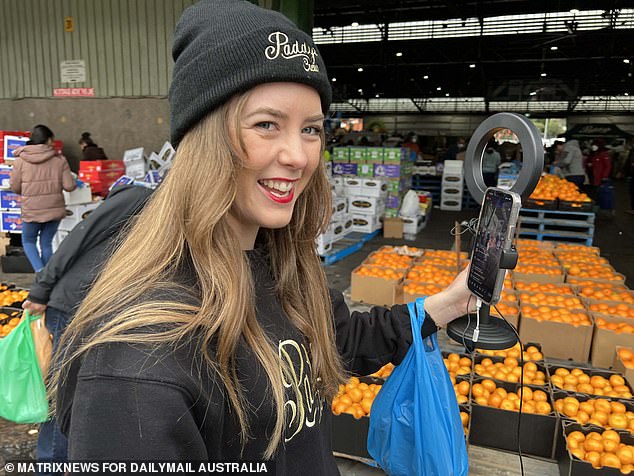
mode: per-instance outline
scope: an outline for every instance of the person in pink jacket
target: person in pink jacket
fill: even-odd
[[[10,184],[12,191],[23,196],[21,213],[23,225],[22,240],[25,253],[36,273],[45,266],[52,254],[52,241],[60,222],[67,215],[62,190],[71,191],[77,187],[65,156],[56,153],[53,147],[54,134],[46,125],[36,125],[32,132],[30,139],[25,146],[17,148],[14,152],[16,159],[11,173]],[[36,245],[39,236],[39,251]]]

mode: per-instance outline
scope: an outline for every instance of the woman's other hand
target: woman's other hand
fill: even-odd
[[[27,300],[25,300],[22,305],[22,308],[26,310],[32,315],[37,316],[35,315],[40,315],[46,311],[47,305],[43,304],[34,303],[34,302]]]

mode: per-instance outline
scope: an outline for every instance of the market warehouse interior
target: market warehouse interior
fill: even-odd
[[[280,10],[311,36],[326,67],[333,97],[324,125],[326,142],[323,162],[332,190],[332,219],[314,243],[330,286],[342,292],[350,310],[366,311],[372,306],[392,306],[441,292],[469,262],[480,205],[465,180],[473,165],[481,167],[484,184],[509,189],[526,166],[526,149],[511,126],[495,128],[477,148],[474,132],[482,122],[496,113],[509,112],[528,118],[537,129],[544,156],[543,174],[531,195],[523,197],[514,243],[520,255],[516,268],[507,273],[500,301],[490,312],[503,316],[516,328],[525,349],[477,350],[471,353],[441,330],[438,340],[454,390],[469,455],[469,474],[521,474],[517,441],[519,401],[523,401],[520,434],[525,475],[629,473],[634,463],[634,407],[632,403],[634,331],[634,114],[634,3],[618,1],[490,1],[486,2],[299,0],[291,2],[260,1],[261,6]],[[23,243],[24,195],[13,191],[10,181],[18,158],[12,154],[30,140],[35,125],[44,124],[55,134],[50,145],[56,157],[62,154],[80,185],[64,194],[66,211],[50,244],[55,251],[108,201],[104,199],[114,183],[138,181],[148,190],[159,187],[179,151],[171,146],[168,93],[174,68],[171,49],[176,22],[193,0],[74,2],[67,0],[8,1],[0,18],[2,63],[20,66],[0,68],[0,211],[2,215],[0,348],[18,325],[22,305],[37,279]],[[341,474],[382,474],[366,445],[373,400],[394,370],[390,363],[372,376],[352,377],[332,401],[332,444]],[[35,458],[40,425],[0,419],[0,462]],[[28,6],[30,28],[21,27]],[[86,160],[99,147],[100,160]]]

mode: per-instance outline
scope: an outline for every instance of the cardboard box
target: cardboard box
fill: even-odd
[[[351,300],[362,302],[369,304],[384,306],[390,306],[394,304],[402,302],[402,289],[398,285],[404,278],[396,279],[386,279],[378,277],[359,275],[356,271],[360,268],[358,267],[351,273]],[[375,268],[387,269],[379,266],[363,265]]]
[[[406,153],[404,148],[398,147],[388,147],[383,149],[383,163],[386,164],[394,164],[392,163],[400,164],[401,160],[405,158]]]
[[[373,177],[374,173],[374,166],[373,164],[365,163],[359,164],[357,164],[357,174],[355,174],[359,177],[364,177],[369,178]]]
[[[521,340],[525,342],[531,341],[538,342],[542,345],[542,351],[545,356],[567,360],[572,360],[578,362],[587,362],[589,357],[593,331],[593,326],[580,326],[576,327],[570,324],[557,322],[545,321],[540,321],[521,315],[519,332]]]
[[[400,217],[403,222],[403,230],[404,236],[409,235],[416,235],[426,226],[427,220],[426,216],[419,215],[415,218],[411,217],[405,217],[401,215]]]
[[[59,229],[61,230],[70,231],[85,218],[95,209],[101,204],[101,200],[89,203],[72,205],[66,207],[67,216],[60,222]]]
[[[469,435],[470,444],[483,446],[516,452],[518,447],[517,430],[519,412],[504,410],[487,406],[482,406],[473,402],[471,408],[471,423]],[[555,437],[559,424],[559,420],[555,412],[548,415],[536,414],[521,414],[520,438],[522,451],[525,454],[548,458],[552,458],[555,452]],[[497,381],[496,386],[504,388],[508,391],[518,391],[519,384]],[[524,385],[536,389],[542,389],[548,396],[548,401],[554,409],[554,406],[547,387]],[[482,382],[482,378],[474,378],[473,383]]]
[[[382,164],[374,164],[374,169],[373,173],[374,177],[379,177],[400,178],[402,174],[402,166],[399,164],[386,163]]]
[[[5,209],[20,209],[22,202],[22,195],[16,194],[8,190],[0,190],[0,208]]]
[[[592,431],[596,431],[596,428],[590,427],[584,427],[576,423],[564,422],[559,427],[556,441],[555,454],[559,468],[559,472],[560,476],[622,476],[623,474],[619,469],[608,467],[595,468],[588,462],[579,459],[571,454],[567,448],[566,436],[574,431],[579,431],[587,435]],[[634,438],[629,432],[618,430],[620,436],[621,442],[630,445],[634,445]]]
[[[398,217],[384,217],[383,224],[383,237],[388,238],[403,239],[403,220]]]
[[[349,148],[347,147],[334,147],[333,149],[332,160],[334,162],[349,162]]]
[[[6,163],[12,163],[15,159],[13,154],[14,150],[20,147],[25,145],[29,139],[29,137],[24,136],[4,135],[3,142],[3,152],[4,150],[3,161]]]
[[[427,297],[429,295],[425,295],[416,293],[410,293],[405,291],[405,287],[410,284],[419,284],[417,285],[433,284],[438,287],[438,292],[445,288],[445,286],[438,285],[435,283],[426,283],[418,282],[406,279],[399,285],[403,288],[402,297],[403,295],[403,300],[401,304],[405,304],[414,301],[419,298]]]
[[[354,196],[358,196],[362,195],[362,187],[363,179],[355,177],[343,177],[343,186],[344,194],[349,197]]]
[[[70,205],[89,203],[92,202],[92,192],[90,184],[86,183],[80,187],[78,186],[74,191],[70,192],[63,191],[65,205],[69,206]]]
[[[340,175],[335,175],[330,179],[334,187],[335,194],[339,197],[343,196],[345,192],[344,191],[344,177]]]
[[[54,252],[58,249],[62,242],[70,232],[65,230],[59,230],[59,228],[56,234],[55,234],[53,238],[52,245],[53,252]]]
[[[384,180],[377,178],[373,178],[371,179],[363,179],[361,182],[361,192],[360,194],[365,196],[383,198],[387,196],[387,184]]]
[[[322,234],[317,237],[316,241],[317,253],[321,256],[325,255],[332,250],[332,237],[327,234]]]
[[[348,162],[339,162],[333,161],[333,175],[348,175],[357,176],[357,164],[353,164]]]
[[[94,161],[80,161],[80,172],[103,172],[115,169],[121,171],[125,168],[125,164],[123,160],[96,160]]]
[[[339,217],[343,217],[347,212],[347,201],[345,197],[338,197],[333,200],[333,215],[338,218]]]
[[[360,195],[350,195],[348,198],[348,211],[353,214],[372,215],[378,215],[382,207],[384,207],[384,202],[379,197],[368,197]]]
[[[604,328],[599,328],[595,325],[594,336],[592,346],[591,362],[594,367],[608,368],[613,364],[614,356],[617,346],[634,347],[634,334],[624,332],[620,333]],[[597,313],[592,313],[593,319],[602,318],[609,322],[619,323],[624,322],[630,323],[631,319],[618,317]]]
[[[351,231],[355,232],[366,233],[371,233],[381,228],[381,224],[378,216],[371,215],[357,214],[352,214],[352,224]]]
[[[615,372],[622,374],[628,383],[630,387],[634,387],[634,368],[626,367],[624,363],[620,358],[618,354],[619,349],[624,348],[624,346],[617,346],[615,350],[613,363],[612,368]],[[630,347],[627,347],[629,350],[634,352],[634,348]]]

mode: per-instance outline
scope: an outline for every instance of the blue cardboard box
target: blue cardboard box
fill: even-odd
[[[0,190],[0,208],[5,209],[21,209],[22,196],[14,193],[8,190]]]

